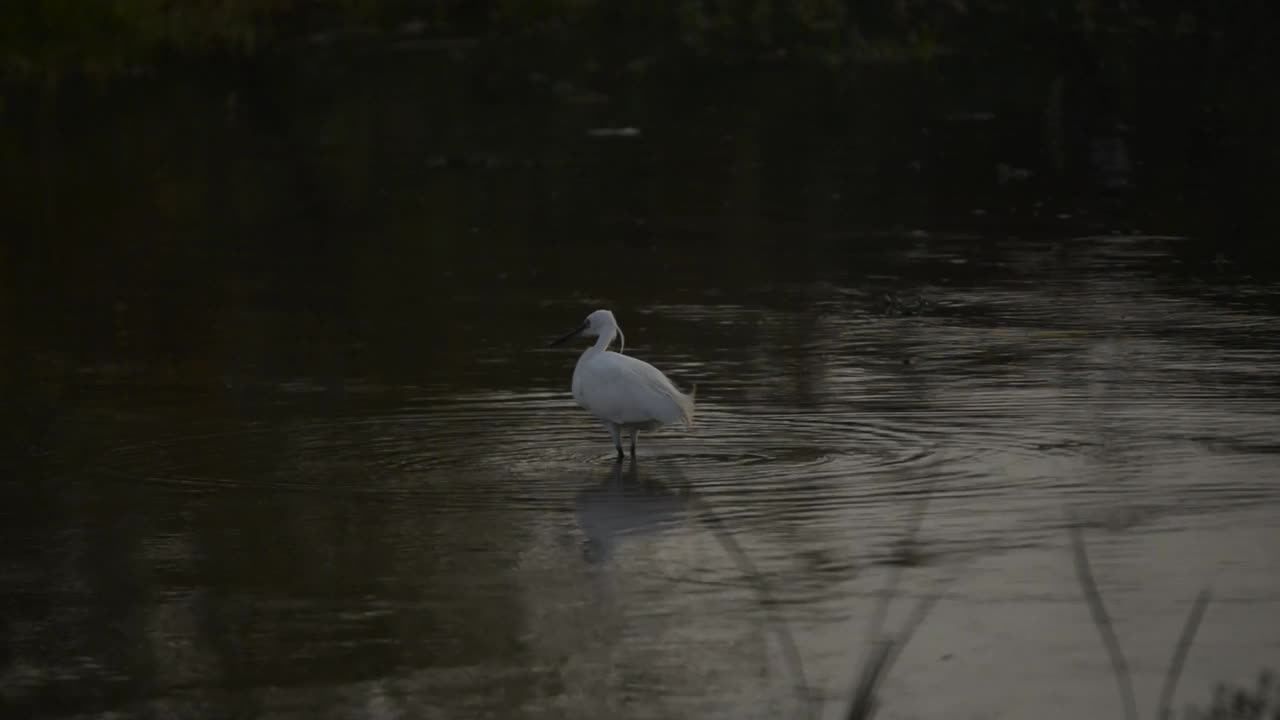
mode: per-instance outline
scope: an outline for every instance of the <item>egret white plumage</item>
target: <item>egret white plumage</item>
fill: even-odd
[[[636,453],[636,438],[639,431],[654,429],[662,425],[680,421],[687,427],[693,422],[696,384],[688,395],[683,393],[659,370],[647,362],[622,354],[625,349],[625,338],[610,310],[600,309],[591,313],[582,324],[550,345],[559,345],[577,336],[597,337],[595,344],[582,353],[575,367],[572,380],[572,394],[578,404],[601,420],[612,438],[620,461],[624,456],[620,433],[629,432],[632,458]],[[608,349],[616,336],[619,340],[619,353]]]

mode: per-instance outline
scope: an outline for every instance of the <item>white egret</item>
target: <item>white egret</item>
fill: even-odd
[[[612,437],[620,461],[624,456],[621,441],[622,430],[629,432],[632,458],[636,453],[636,436],[640,430],[650,430],[662,425],[680,421],[687,427],[692,424],[695,404],[696,384],[688,395],[683,393],[660,371],[649,363],[624,355],[625,339],[612,313],[604,308],[591,313],[582,324],[564,336],[552,342],[552,346],[559,345],[579,335],[598,338],[593,346],[584,351],[577,362],[572,379],[572,394],[578,404],[601,420]],[[619,353],[608,350],[616,335],[619,339]]]

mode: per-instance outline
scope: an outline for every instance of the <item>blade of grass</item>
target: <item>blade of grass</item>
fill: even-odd
[[[742,573],[752,582],[763,608],[775,625],[783,653],[796,679],[797,689],[801,694],[807,717],[816,720],[817,714],[800,654],[785,620],[776,610],[776,604],[763,577],[749,557],[733,537],[726,524],[714,511],[709,503],[689,490],[688,502],[700,509],[698,516],[709,528]]]
[[[883,629],[888,613],[888,609],[896,593],[897,584],[900,579],[904,563],[891,563],[885,588],[881,593],[870,627],[868,639],[869,652],[867,662],[871,663],[878,650],[876,649],[881,640]],[[918,533],[923,521],[935,482],[930,482],[915,505],[913,514],[909,517],[906,531],[900,543],[902,547],[912,552],[916,544]]]
[[[941,590],[930,595],[920,598],[897,637],[882,640],[876,643],[863,667],[853,698],[846,716],[846,720],[870,720],[876,709],[875,700],[878,688],[917,629],[923,622],[942,594]]]
[[[1200,591],[1185,622],[1177,643],[1159,695],[1157,719],[1168,720],[1172,717],[1171,705],[1179,678],[1191,645],[1201,623],[1205,611],[1211,599],[1211,589],[1206,587]]]
[[[887,672],[891,657],[894,653],[894,640],[883,640],[874,645],[865,661],[845,720],[868,720],[874,715],[876,692],[882,678]]]
[[[1068,531],[1071,537],[1077,577],[1094,622],[1100,633],[1104,646],[1108,653],[1124,707],[1125,717],[1129,720],[1136,720],[1138,716],[1136,702],[1129,670],[1118,640],[1092,574],[1087,551],[1079,524],[1074,518],[1069,516]]]
[[[915,630],[923,621],[941,593],[922,598],[904,626],[904,630],[898,638],[885,638],[883,631],[889,607],[895,596],[903,567],[903,563],[893,563],[890,568],[885,588],[880,595],[870,627],[867,643],[869,648],[846,716],[846,720],[870,720],[876,709],[875,700],[879,686]],[[901,545],[908,551],[913,552],[934,485],[931,481],[915,504],[913,513],[909,520]]]

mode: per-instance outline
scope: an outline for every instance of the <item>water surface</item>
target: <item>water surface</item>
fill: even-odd
[[[828,718],[838,717],[871,641],[883,589],[897,588],[887,626],[897,628],[917,598],[942,594],[884,685],[884,717],[1119,717],[1111,671],[1073,573],[1066,518],[1078,517],[1147,714],[1195,592],[1211,583],[1215,594],[1185,669],[1178,702],[1206,702],[1216,681],[1246,681],[1280,656],[1280,489],[1275,470],[1280,449],[1280,286],[1264,269],[1218,255],[1210,238],[1146,232],[1089,208],[1049,215],[1029,232],[983,193],[878,208],[874,159],[857,171],[821,173],[802,161],[835,146],[846,160],[866,144],[804,138],[802,119],[784,135],[756,116],[720,110],[687,127],[647,111],[572,109],[516,133],[494,119],[448,141],[494,157],[434,155],[432,130],[464,127],[466,119],[426,119],[425,100],[405,99],[383,118],[341,107],[313,118],[297,109],[325,103],[305,94],[280,105],[248,103],[250,119],[174,114],[212,139],[195,147],[120,125],[111,135],[73,134],[102,161],[81,171],[50,155],[16,227],[3,299],[5,416],[1,587],[5,621],[0,696],[16,717],[511,718],[803,717],[798,684]],[[570,399],[569,382],[577,350],[544,346],[596,307],[611,307],[627,334],[627,350],[699,391],[696,426],[641,435],[639,458],[615,465],[607,434]],[[607,120],[643,124],[639,137],[590,134]],[[136,155],[112,155],[110,143],[136,143]],[[918,523],[906,567],[900,541]]]

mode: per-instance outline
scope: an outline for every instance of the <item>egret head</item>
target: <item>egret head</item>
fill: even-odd
[[[623,350],[624,342],[621,331],[612,312],[606,309],[598,309],[588,315],[584,321],[575,329],[551,343],[552,346],[559,345],[577,336],[593,337],[608,336],[611,340],[616,334],[620,339],[619,353]]]
[[[599,309],[588,315],[584,323],[582,334],[588,337],[597,337],[617,330],[617,323],[611,311],[604,309]]]

